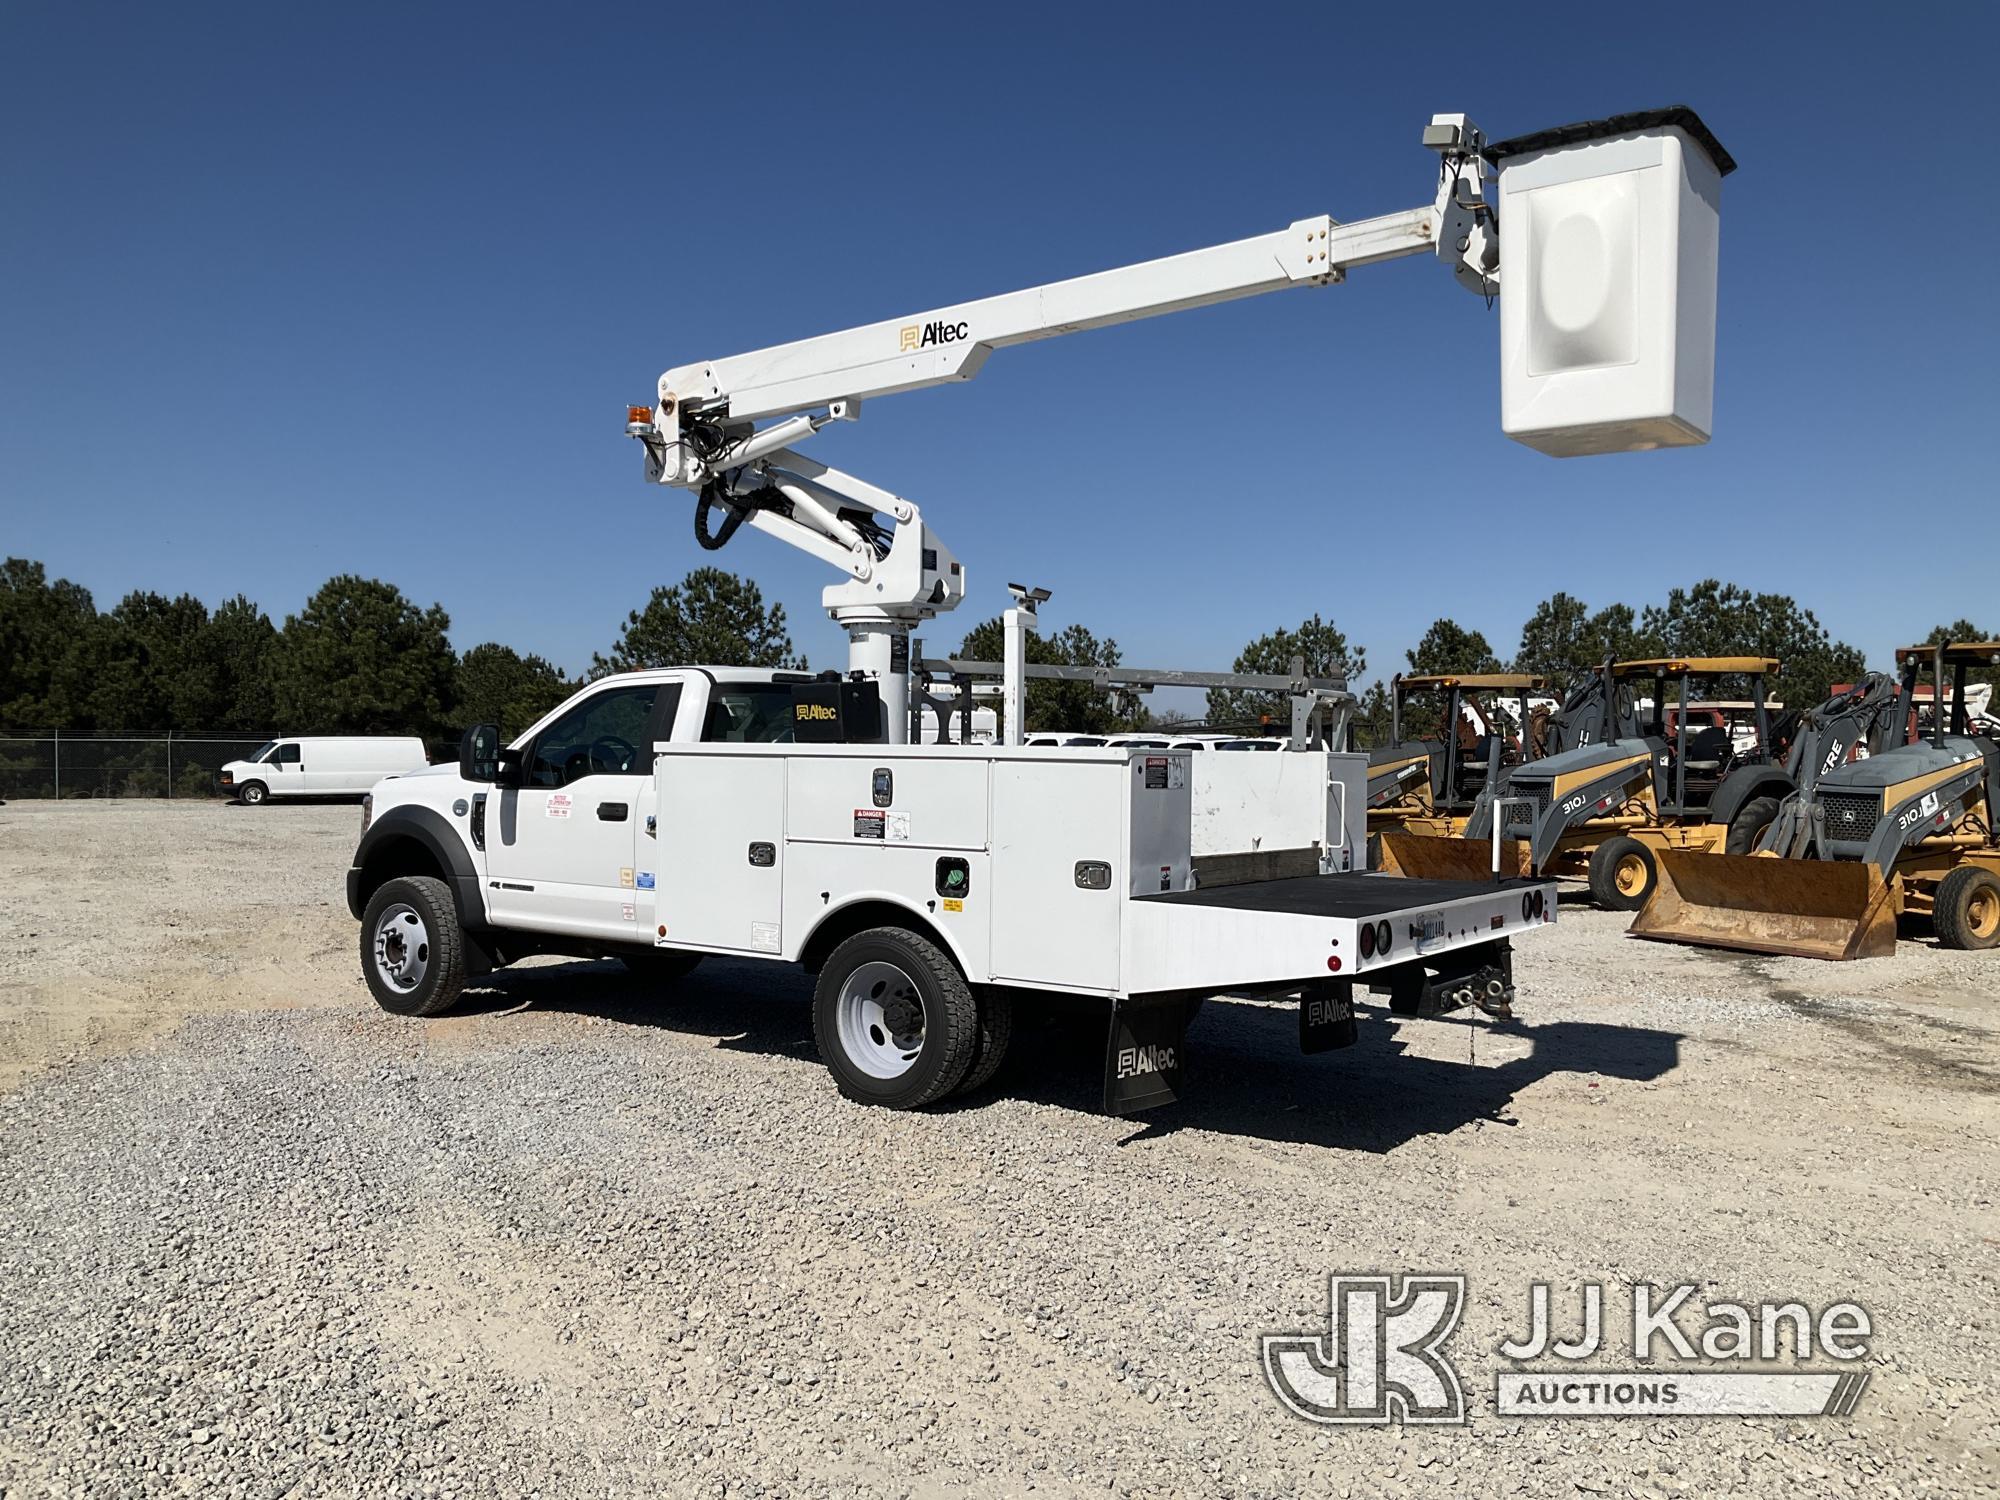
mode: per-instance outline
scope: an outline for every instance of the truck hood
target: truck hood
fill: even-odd
[[[381,779],[412,779],[426,777],[457,776],[459,768],[456,762],[443,762],[400,773],[394,773]]]

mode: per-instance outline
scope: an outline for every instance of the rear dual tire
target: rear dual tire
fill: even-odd
[[[841,1093],[855,1102],[899,1110],[919,1108],[987,1083],[1003,1062],[1012,1031],[1012,1000],[1003,992],[990,990],[977,997],[952,958],[931,939],[904,929],[883,927],[858,933],[835,948],[820,971],[814,995],[813,1027],[816,1044]]]

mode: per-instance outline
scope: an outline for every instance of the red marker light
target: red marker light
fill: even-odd
[[[1329,955],[1327,962],[1327,967],[1330,972],[1338,972],[1342,967],[1342,959],[1337,955]]]

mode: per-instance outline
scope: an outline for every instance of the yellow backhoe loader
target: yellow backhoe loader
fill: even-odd
[[[1546,679],[1529,674],[1468,673],[1444,675],[1396,675],[1390,683],[1391,728],[1389,742],[1369,752],[1367,823],[1370,836],[1387,831],[1434,837],[1457,837],[1486,786],[1533,753],[1532,698],[1546,690]],[[1425,708],[1436,722],[1414,722]]]
[[[1759,952],[1839,959],[1884,956],[1894,951],[1899,915],[1929,915],[1942,947],[1979,950],[2000,944],[2000,838],[1996,838],[1996,803],[2000,803],[2000,742],[1969,731],[1965,701],[1968,671],[2000,663],[2000,640],[1905,648],[1897,653],[1901,674],[1893,721],[1897,743],[1864,759],[1828,764],[1784,802],[1750,854],[1689,858],[1671,851],[1660,858],[1658,888],[1630,930],[1634,936]],[[1919,687],[1927,669],[1932,679],[1928,732],[1919,735]],[[1947,670],[1953,675],[1950,699],[1944,694]]]
[[[1391,832],[1380,840],[1380,867],[1420,878],[1474,878],[1490,869],[1489,838],[1499,817],[1502,874],[1585,879],[1596,904],[1611,909],[1638,910],[1653,890],[1659,855],[1666,850],[1719,851],[1733,838],[1746,850],[1796,782],[1776,753],[1764,681],[1779,668],[1775,659],[1746,656],[1666,658],[1607,663],[1600,675],[1605,689],[1595,700],[1596,728],[1574,730],[1580,744],[1518,767],[1480,797],[1457,840],[1422,840]],[[1740,747],[1698,695],[1720,684],[1748,681],[1752,737]],[[1643,709],[1636,693],[1642,686],[1652,691]]]

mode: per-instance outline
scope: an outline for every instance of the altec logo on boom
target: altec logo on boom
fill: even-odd
[[[900,350],[906,352],[918,350],[922,348],[963,341],[968,338],[969,323],[962,321],[956,322],[933,321],[922,324],[903,325],[900,330]]]

